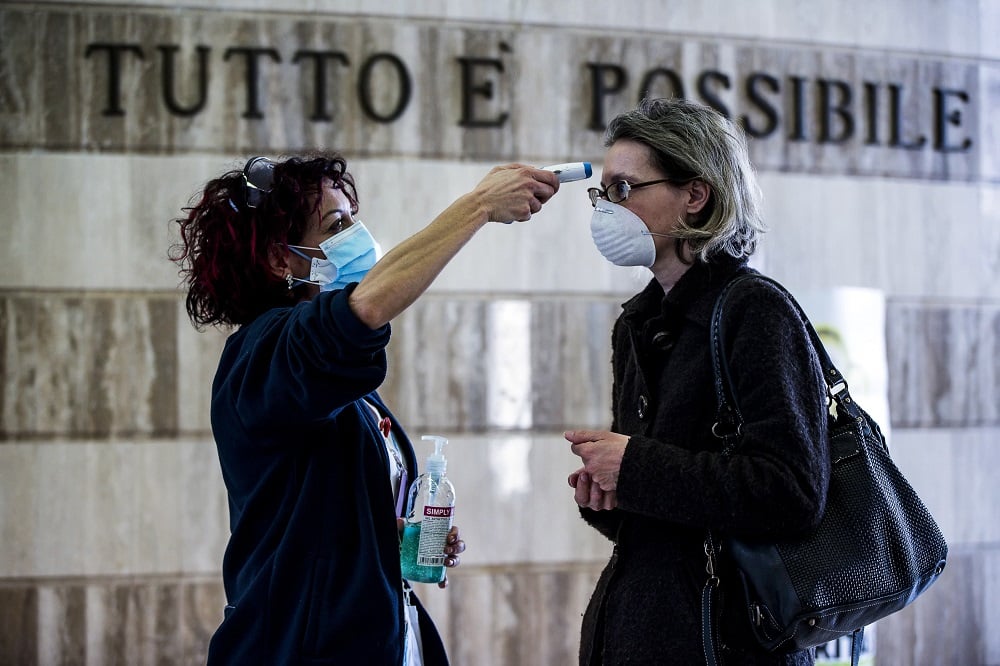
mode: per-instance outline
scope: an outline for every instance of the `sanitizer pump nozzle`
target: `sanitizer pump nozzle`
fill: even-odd
[[[427,459],[426,466],[428,473],[439,478],[445,475],[447,467],[447,461],[443,453],[444,446],[448,443],[448,439],[442,436],[434,435],[425,435],[420,439],[434,441],[434,451]]]

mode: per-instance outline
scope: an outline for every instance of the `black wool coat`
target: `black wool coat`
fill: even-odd
[[[666,295],[655,280],[625,304],[613,332],[613,431],[631,436],[622,460],[617,490],[617,509],[607,511],[580,510],[584,519],[614,542],[614,551],[596,587],[583,621],[580,664],[704,664],[701,640],[701,590],[706,580],[705,533],[765,538],[790,537],[817,525],[824,509],[830,474],[825,383],[804,325],[791,302],[771,285],[755,280],[742,283],[729,296],[723,317],[724,349],[745,428],[735,453],[722,454],[722,441],[711,434],[717,407],[710,356],[710,319],[715,299],[726,282],[738,273],[751,271],[744,262],[729,258],[693,265]],[[726,664],[813,664],[811,650],[776,656],[755,647],[736,572],[722,561],[722,655]]]

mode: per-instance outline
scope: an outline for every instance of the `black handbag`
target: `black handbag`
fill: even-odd
[[[801,650],[847,636],[853,636],[852,663],[857,664],[864,627],[909,605],[941,575],[946,563],[948,546],[934,519],[891,459],[884,437],[875,421],[850,397],[847,383],[833,364],[816,331],[794,298],[778,282],[755,273],[739,275],[726,285],[716,301],[711,322],[711,349],[719,411],[713,433],[725,440],[723,451],[729,453],[738,447],[743,420],[733,392],[728,368],[722,348],[724,302],[731,290],[746,279],[766,280],[784,293],[799,312],[817,354],[837,416],[831,416],[828,431],[832,469],[825,511],[817,529],[799,540],[779,543],[723,538],[716,542],[710,532],[705,545],[709,578],[703,591],[703,641],[708,665],[721,664],[716,610],[719,586],[730,582],[718,579],[717,557],[731,558],[741,574],[742,598],[729,603],[743,603],[753,632],[761,647],[774,652]]]

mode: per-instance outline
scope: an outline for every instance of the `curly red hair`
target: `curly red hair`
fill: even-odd
[[[272,188],[255,209],[247,205],[243,170],[231,171],[207,183],[196,204],[183,209],[187,216],[173,220],[180,226],[180,241],[170,251],[170,259],[180,266],[180,274],[187,289],[186,308],[191,321],[199,328],[210,325],[235,326],[247,324],[270,308],[293,305],[298,296],[270,268],[270,257],[285,245],[298,243],[306,231],[310,216],[316,212],[323,180],[328,179],[345,192],[356,209],[358,200],[354,179],[347,170],[346,160],[335,152],[303,157],[294,157],[274,163]]]

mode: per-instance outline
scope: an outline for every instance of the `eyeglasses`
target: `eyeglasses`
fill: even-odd
[[[248,208],[257,208],[263,200],[266,194],[270,193],[273,185],[273,179],[274,163],[264,156],[255,156],[248,161],[243,171],[243,176],[245,183],[245,200]]]
[[[627,181],[623,180],[611,184],[606,188],[592,187],[587,190],[592,206],[596,207],[598,200],[603,199],[616,204],[627,200],[631,191],[640,188],[662,183],[678,183],[675,179],[664,178],[635,184],[631,184]]]

